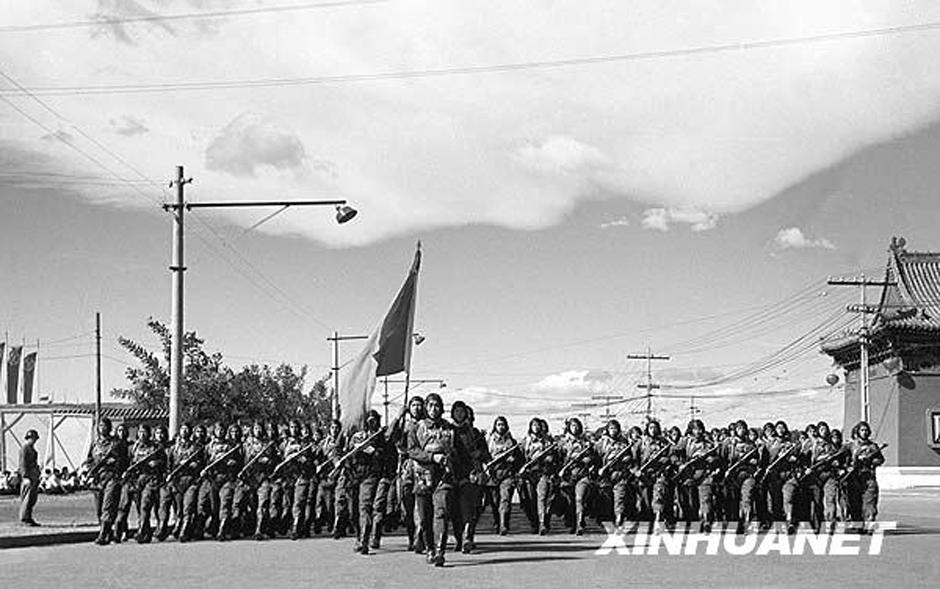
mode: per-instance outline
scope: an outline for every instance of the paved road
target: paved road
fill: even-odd
[[[626,584],[652,586],[688,586],[693,583],[716,584],[726,587],[753,586],[846,586],[935,587],[940,576],[940,492],[884,495],[884,520],[899,519],[905,531],[886,537],[880,556],[619,556],[598,556],[595,552],[607,537],[603,533],[577,538],[561,533],[546,537],[518,534],[506,538],[483,534],[478,555],[451,555],[444,570],[426,566],[420,557],[403,552],[404,540],[400,535],[387,539],[385,548],[368,557],[352,554],[351,540],[316,539],[294,542],[288,541],[176,544],[124,545],[102,548],[87,544],[81,545],[6,550],[0,553],[0,586],[19,587],[164,587],[187,586],[235,588],[297,586],[328,587],[441,587],[442,583],[450,588],[504,586],[524,588],[569,587],[621,587]]]

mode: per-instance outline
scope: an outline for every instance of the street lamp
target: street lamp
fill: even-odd
[[[336,221],[342,225],[357,216],[357,210],[347,205],[347,200],[264,201],[228,201],[187,203],[184,199],[184,186],[192,182],[192,178],[185,178],[183,166],[176,166],[177,177],[172,183],[177,189],[175,202],[163,204],[163,209],[173,213],[173,232],[172,264],[170,268],[172,275],[172,290],[171,321],[172,325],[169,400],[169,433],[172,438],[178,431],[181,411],[180,402],[183,377],[183,354],[182,345],[184,330],[184,285],[183,274],[186,269],[184,265],[184,212],[199,208],[233,208],[278,206],[282,211],[293,206],[336,206]]]

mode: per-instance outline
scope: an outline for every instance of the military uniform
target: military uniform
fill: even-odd
[[[808,449],[806,461],[812,468],[805,478],[810,501],[810,516],[813,527],[817,530],[823,521],[833,523],[836,519],[838,508],[838,481],[835,475],[838,465],[833,464],[832,459],[839,451],[829,440],[817,436],[812,441]]]
[[[398,494],[401,510],[401,516],[404,522],[408,539],[408,550],[418,550],[423,552],[426,548],[423,539],[416,538],[415,532],[417,524],[416,520],[414,487],[415,483],[414,461],[408,456],[408,450],[407,446],[409,437],[419,422],[410,413],[406,413],[393,424],[392,435],[398,455],[397,473],[399,490]]]
[[[582,434],[577,436],[568,431],[562,439],[560,445],[563,466],[560,472],[560,489],[565,497],[567,504],[567,511],[566,520],[572,533],[582,534],[585,523],[585,514],[586,504],[593,484],[592,471],[599,463],[598,455],[594,451],[592,441]]]
[[[173,480],[166,481],[166,486],[175,496],[174,502],[178,507],[177,516],[178,520],[177,525],[180,540],[184,542],[191,540],[195,531],[196,519],[198,515],[198,496],[200,485],[199,473],[205,465],[205,457],[202,446],[192,439],[188,440],[178,438],[169,451],[168,470],[175,473]]]
[[[726,504],[725,519],[733,517],[739,522],[739,530],[748,525],[754,520],[755,514],[756,473],[764,463],[764,458],[759,446],[747,438],[746,434],[742,437],[736,436],[730,439],[725,448],[726,452],[724,459],[729,469],[750,454],[748,458],[732,473],[726,473],[725,480]]]
[[[415,463],[415,485],[416,511],[418,515],[417,535],[423,536],[428,547],[428,561],[438,565],[443,565],[447,541],[447,525],[452,516],[457,473],[466,468],[470,460],[468,453],[457,436],[453,425],[441,418],[435,419],[428,418],[421,421],[409,436],[408,453]],[[439,457],[440,462],[434,460]]]
[[[138,511],[138,528],[136,536],[137,541],[141,543],[149,543],[152,538],[151,515],[155,510],[159,501],[159,489],[166,466],[166,456],[162,445],[154,441],[140,442],[134,445],[131,456],[131,468],[135,468],[129,479],[125,480],[125,484],[132,501],[137,503]],[[127,515],[126,511],[123,515],[125,523]]]
[[[876,468],[885,462],[880,447],[872,441],[859,439],[854,442],[851,448],[851,459],[850,466],[853,470],[847,482],[853,521],[872,522],[876,520],[878,512],[879,490],[876,475]]]
[[[501,435],[494,431],[489,436],[487,440],[488,450],[491,457],[496,457],[516,445],[516,449],[494,466],[487,474],[487,482],[497,510],[496,517],[497,531],[502,535],[508,534],[511,512],[511,502],[515,484],[515,474],[521,464],[523,457],[521,448],[516,443],[515,439],[508,433]]]
[[[341,433],[337,438],[329,434],[320,442],[319,452],[324,467],[319,476],[319,482],[316,495],[315,516],[319,525],[324,525],[336,534],[336,523],[340,516],[335,510],[337,499],[335,495],[338,473],[332,465],[332,460],[339,460],[339,454],[346,443]],[[342,525],[345,526],[345,519]]]
[[[292,460],[289,464],[282,469],[285,482],[285,489],[291,489],[291,520],[290,533],[293,540],[301,536],[309,493],[312,470],[315,466],[315,456],[306,442],[299,437],[289,436],[282,444],[280,451],[285,460]]]
[[[218,507],[218,520],[217,539],[222,540],[228,540],[240,515],[235,495],[237,483],[237,475],[244,464],[240,446],[224,460],[215,466],[208,476],[210,477],[212,494],[216,499]],[[211,464],[224,456],[237,445],[232,441],[215,439],[206,448],[207,464]]]
[[[630,483],[630,470],[635,464],[635,460],[630,443],[621,434],[614,437],[605,432],[595,444],[596,451],[602,461],[598,473],[598,481],[601,495],[610,507],[610,512],[615,525],[620,526],[636,517],[636,500],[633,487]]]
[[[715,450],[716,444],[709,440],[704,436],[698,439],[691,436],[685,439],[684,448],[684,460],[691,465],[676,484],[682,485],[688,492],[684,515],[687,522],[691,521],[693,516],[697,516],[702,525],[702,531],[708,531],[715,518],[714,483],[714,472],[722,460]]]
[[[99,533],[95,543],[108,544],[112,538],[113,527],[116,521],[121,494],[121,477],[124,471],[128,466],[128,456],[126,443],[116,437],[99,435],[91,446],[86,464],[95,471],[94,477],[96,489],[95,496],[95,504],[99,522]]]
[[[356,486],[359,511],[359,524],[356,550],[363,553],[368,553],[369,547],[376,548],[380,546],[389,487],[394,474],[396,454],[383,433],[371,441],[369,445],[362,448],[347,461],[347,470],[348,484]],[[349,452],[363,444],[367,438],[376,432],[360,431],[351,436],[346,452]]]
[[[488,446],[484,435],[472,425],[471,421],[467,420],[455,426],[455,431],[460,443],[468,452],[469,460],[456,474],[457,483],[456,494],[458,507],[455,511],[455,535],[458,539],[458,550],[462,549],[467,552],[472,551],[480,509],[482,486],[484,479],[483,467],[490,457]]]
[[[276,442],[269,442],[261,437],[249,436],[243,443],[246,471],[244,467],[240,478],[248,487],[253,496],[253,505],[255,516],[254,535],[255,539],[263,539],[267,534],[274,535],[271,527],[272,517],[272,489],[271,474],[279,459],[279,453]]]
[[[546,534],[550,528],[550,505],[554,485],[553,478],[560,466],[558,451],[554,449],[549,451],[541,460],[528,468],[524,473],[520,473],[520,485],[524,503],[527,507],[527,515],[534,533]],[[526,463],[530,461],[536,456],[553,445],[552,441],[548,436],[536,435],[529,433],[522,444]]]
[[[639,445],[638,452],[637,469],[646,464],[647,468],[644,472],[637,472],[638,490],[642,507],[642,512],[656,522],[660,522],[671,519],[671,486],[667,473],[667,468],[673,463],[670,452],[672,445],[664,436],[645,435]],[[657,456],[656,460],[650,461]]]
[[[774,519],[783,518],[791,532],[795,529],[799,488],[796,478],[797,474],[804,464],[801,451],[797,449],[801,444],[788,438],[775,437],[767,442],[767,460],[771,464],[778,460],[782,460],[774,467],[774,471],[767,474],[764,480],[769,489],[770,505],[770,513]]]

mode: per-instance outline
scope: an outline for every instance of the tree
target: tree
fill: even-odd
[[[223,356],[220,352],[208,353],[204,347],[204,341],[193,332],[187,332],[183,339],[185,371],[182,393],[183,419],[187,421],[223,420],[228,422],[254,420],[283,422],[293,418],[324,424],[330,417],[330,406],[324,383],[319,380],[308,394],[303,392],[306,367],[296,370],[291,366],[283,363],[275,367],[254,364],[243,367],[237,372],[223,363]],[[126,373],[130,387],[111,390],[112,396],[129,401],[142,408],[151,409],[164,409],[168,408],[169,372],[171,334],[166,325],[150,317],[147,323],[148,327],[158,339],[162,353],[158,355],[145,345],[123,337],[118,341],[142,366],[127,368]]]

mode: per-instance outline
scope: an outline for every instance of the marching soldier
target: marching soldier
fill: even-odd
[[[634,463],[634,457],[630,443],[622,434],[620,422],[612,418],[607,424],[604,433],[596,443],[595,448],[601,460],[601,464],[598,470],[598,481],[602,491],[601,494],[611,506],[611,512],[615,526],[622,526],[629,520],[634,518],[636,502],[630,482],[630,469]]]
[[[756,482],[755,475],[764,463],[764,457],[759,446],[752,439],[747,425],[743,419],[735,422],[733,438],[727,443],[725,461],[728,466],[724,474],[726,497],[726,519],[730,516],[736,516],[738,523],[738,533],[743,533],[751,524],[755,516],[755,496]]]
[[[279,454],[276,440],[269,440],[264,425],[260,422],[255,422],[252,427],[252,432],[243,443],[245,464],[239,474],[239,479],[245,482],[250,491],[254,493],[255,522],[253,538],[257,540],[264,540],[269,534],[274,535],[271,528],[272,516],[272,494],[271,473],[279,458]]]
[[[459,508],[455,510],[454,531],[457,539],[455,549],[468,554],[473,550],[481,496],[481,484],[483,480],[483,466],[490,458],[485,438],[474,426],[473,410],[463,402],[458,400],[451,405],[451,416],[460,444],[467,450],[470,459],[460,471],[456,472],[457,485],[456,494]]]
[[[240,429],[235,423],[229,427],[226,436],[221,436],[225,429],[220,422],[216,427],[214,438],[207,448],[207,465],[203,470],[202,475],[210,478],[212,494],[216,499],[218,510],[218,527],[215,538],[221,541],[231,540],[239,514],[235,498],[237,476],[243,464]]]
[[[85,463],[88,469],[88,475],[94,481],[97,488],[94,496],[99,522],[99,534],[94,542],[100,545],[107,545],[112,540],[112,528],[117,516],[121,492],[120,479],[128,465],[126,444],[121,440],[111,435],[112,424],[109,418],[101,417],[97,427],[97,436],[89,450],[89,454]]]
[[[204,426],[197,427],[197,435],[202,441],[207,464],[205,468],[200,472],[200,484],[198,496],[199,521],[197,538],[202,539],[206,534],[212,537],[216,537],[219,529],[219,504],[218,487],[210,474],[206,469],[211,464],[220,456],[230,449],[225,440],[226,430],[224,424],[217,422],[212,425],[211,438]]]
[[[882,465],[885,460],[882,453],[883,445],[879,445],[870,439],[871,435],[870,425],[866,421],[862,421],[857,424],[857,438],[851,449],[851,459],[847,481],[850,499],[850,505],[854,506],[852,521],[862,521],[867,525],[876,521],[878,511],[879,489],[876,477],[876,468]]]
[[[547,535],[550,528],[550,502],[553,492],[553,478],[558,467],[558,445],[547,435],[547,428],[543,428],[541,419],[535,417],[530,420],[528,433],[523,443],[523,448],[525,461],[519,472],[521,494],[533,532],[542,535]]]
[[[191,425],[185,423],[180,426],[179,435],[168,453],[168,461],[169,471],[165,485],[175,496],[174,502],[178,506],[176,531],[181,542],[189,542],[194,536],[198,511],[198,497],[200,485],[199,473],[205,465],[203,447],[193,438]]]
[[[369,554],[370,547],[376,549],[380,547],[390,475],[394,470],[395,454],[390,449],[385,433],[381,426],[381,418],[376,410],[370,410],[366,416],[365,428],[351,436],[346,452],[347,478],[348,484],[356,486],[359,510],[359,526],[357,540],[354,547],[355,551],[364,555]]]
[[[396,445],[398,456],[398,472],[399,496],[401,515],[405,525],[408,538],[407,550],[423,554],[427,549],[424,537],[416,537],[416,521],[414,488],[415,480],[414,461],[409,457],[407,445],[412,431],[416,429],[418,423],[426,418],[424,398],[418,396],[413,396],[408,400],[407,409],[403,406],[402,413],[392,427],[392,439]]]
[[[703,422],[698,419],[692,419],[688,426],[689,436],[684,446],[685,460],[679,467],[676,474],[678,484],[684,485],[688,492],[688,511],[684,514],[687,520],[691,520],[692,515],[697,512],[701,532],[709,534],[714,518],[714,473],[720,465],[721,458],[719,454],[720,448],[716,443],[708,439]]]
[[[178,533],[180,520],[181,506],[175,503],[175,495],[170,484],[166,481],[165,477],[171,467],[169,462],[172,445],[169,439],[168,428],[161,424],[154,429],[155,442],[162,448],[167,461],[165,471],[161,479],[158,490],[157,521],[157,528],[154,536],[160,542],[164,541],[172,531],[169,525],[170,511],[172,509],[177,520],[175,528]]]
[[[671,456],[672,444],[662,435],[659,422],[652,418],[647,424],[646,433],[639,446],[636,476],[639,486],[640,499],[644,507],[643,512],[652,516],[654,532],[662,531],[663,523],[671,519],[670,513],[671,503],[670,483],[666,472],[667,468],[672,462]]]
[[[128,533],[128,517],[132,504],[132,496],[129,490],[129,487],[123,479],[123,473],[121,478],[117,480],[120,488],[117,516],[114,526],[113,540],[117,543],[121,543],[126,537]],[[120,442],[125,454],[124,459],[124,470],[131,464],[131,445],[128,440],[129,436],[127,427],[122,423],[115,426],[114,435]]]
[[[427,415],[409,435],[408,453],[415,463],[415,491],[418,519],[417,534],[424,534],[428,549],[427,562],[439,567],[444,565],[447,540],[447,525],[452,516],[454,498],[455,474],[466,468],[471,458],[456,435],[453,425],[443,419],[443,400],[435,393],[430,393],[426,400]]]
[[[285,483],[285,489],[291,489],[291,523],[289,532],[292,540],[300,538],[304,523],[303,520],[309,495],[309,490],[311,469],[315,464],[312,441],[307,442],[303,439],[300,423],[293,419],[289,424],[289,434],[283,442],[281,447],[282,463],[277,467],[276,472],[282,472]]]
[[[837,466],[833,462],[839,459],[847,454],[848,449],[837,450],[829,438],[830,431],[827,423],[822,421],[817,424],[817,436],[811,440],[806,460],[809,465],[802,475],[806,483],[810,501],[810,513],[812,525],[815,530],[820,530],[823,522],[827,522],[827,527],[831,527],[836,518],[838,495],[838,482],[834,475]]]
[[[767,454],[768,466],[763,470],[762,481],[768,486],[770,501],[770,512],[775,519],[782,516],[789,534],[795,533],[796,527],[796,519],[797,499],[799,488],[796,477],[802,466],[801,444],[793,438],[786,424],[783,420],[776,422],[774,436],[767,442]]]
[[[159,501],[159,484],[165,468],[166,460],[163,447],[152,439],[152,432],[149,425],[143,423],[138,430],[138,438],[131,453],[131,464],[122,476],[131,503],[137,503],[138,527],[135,538],[138,543],[149,543],[152,539],[151,516]],[[126,512],[123,518],[126,526]]]
[[[197,487],[197,515],[193,529],[193,538],[200,539],[204,537],[209,525],[215,526],[217,519],[217,501],[212,492],[212,485],[208,478],[201,476],[202,469],[200,467],[200,474],[195,483]],[[207,458],[209,445],[212,441],[206,424],[199,423],[194,430],[195,444],[199,447],[203,459]],[[213,436],[216,431],[213,427]]]
[[[592,485],[592,470],[597,466],[598,458],[594,450],[592,441],[585,435],[581,421],[577,418],[570,418],[567,422],[566,431],[560,443],[563,464],[559,471],[560,489],[567,502],[567,519],[571,533],[583,536],[586,504]]]
[[[493,459],[487,472],[488,490],[492,497],[491,501],[497,508],[495,518],[497,525],[497,532],[503,536],[508,535],[511,512],[511,501],[515,484],[515,474],[523,458],[522,449],[510,433],[508,421],[504,416],[498,416],[494,421],[493,428],[487,441],[489,452]]]

